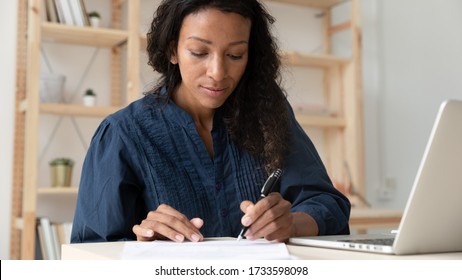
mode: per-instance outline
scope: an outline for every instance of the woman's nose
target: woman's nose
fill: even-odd
[[[218,56],[213,56],[210,60],[207,67],[207,75],[211,78],[216,81],[220,81],[224,79],[226,76],[226,66],[224,61],[222,57]]]

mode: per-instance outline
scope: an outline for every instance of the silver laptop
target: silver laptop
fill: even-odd
[[[401,255],[408,254],[433,253],[462,251],[462,101],[448,100],[441,104],[440,109],[437,116],[421,162],[397,232],[393,234],[379,234],[345,235],[310,237],[296,237],[289,240],[291,244],[372,252]]]

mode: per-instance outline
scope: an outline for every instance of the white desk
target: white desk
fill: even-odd
[[[428,254],[399,256],[357,252],[353,252],[341,250],[323,249],[319,248],[291,245],[287,245],[290,254],[299,259],[312,260],[361,260],[372,259],[381,260],[385,259],[404,260],[409,259],[413,260],[434,259],[447,259],[462,260],[462,252],[435,254]],[[94,243],[74,244],[62,245],[62,260],[98,260],[96,259],[116,260],[120,258],[125,242],[108,242],[106,243]],[[132,243],[137,241],[128,241]]]

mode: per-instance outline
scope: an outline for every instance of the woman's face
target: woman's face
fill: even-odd
[[[171,59],[171,63],[178,63],[182,79],[181,83],[175,93],[175,103],[192,111],[198,113],[208,109],[212,110],[221,106],[231,94],[239,82],[246,68],[248,57],[248,48],[251,24],[249,20],[236,13],[226,13],[210,8],[189,15],[184,18],[180,31],[178,45],[176,52]]]

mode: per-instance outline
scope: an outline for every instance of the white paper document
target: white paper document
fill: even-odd
[[[246,239],[238,241],[236,239],[230,240],[207,240],[200,242],[188,242],[178,243],[171,241],[131,242],[125,244],[122,254],[122,259],[142,260],[151,259],[165,260],[188,259],[211,259],[215,260],[220,259],[236,259],[240,260],[247,259],[259,260],[272,259],[291,259],[290,255],[286,246],[284,243],[277,243],[264,240],[259,240],[251,241]]]

